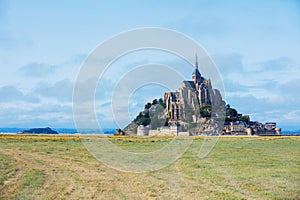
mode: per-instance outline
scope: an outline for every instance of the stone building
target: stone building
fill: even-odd
[[[225,122],[224,125],[223,130],[223,134],[238,135],[245,135],[249,134],[249,132],[248,127],[246,123],[241,121],[238,121],[234,122]]]
[[[192,74],[192,81],[183,81],[180,88],[174,92],[166,92],[164,95],[164,100],[166,103],[166,107],[168,114],[169,119],[174,121],[181,120],[187,120],[187,114],[195,115],[199,115],[199,108],[204,105],[213,106],[221,106],[223,102],[222,97],[219,90],[212,88],[211,79],[205,79],[201,74],[198,67],[197,56],[196,58],[195,68]]]
[[[150,126],[148,126],[150,125],[146,126],[141,125],[137,127],[137,136],[145,136],[149,135]]]
[[[251,120],[249,124],[244,123],[246,122],[237,121],[235,122],[225,122],[223,129],[223,134],[234,135],[281,135],[281,128],[276,128],[276,123],[272,122],[267,122],[264,124],[261,123],[256,121],[257,122],[252,122]]]
[[[189,136],[189,132],[186,132],[182,131],[181,127],[176,125],[164,126],[158,128],[154,130],[151,129],[151,126],[143,126],[141,125],[137,127],[137,136]]]

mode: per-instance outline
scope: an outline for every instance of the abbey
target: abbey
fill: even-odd
[[[198,61],[196,56],[195,68],[192,74],[192,81],[182,81],[181,86],[178,91],[172,92],[166,92],[164,95],[164,100],[166,103],[166,108],[168,112],[170,121],[184,120],[188,118],[187,114],[191,114],[195,116],[200,114],[198,109],[203,106],[212,106],[216,107],[225,106],[225,102],[223,101],[219,90],[212,88],[211,79],[205,79],[201,74],[198,68]]]

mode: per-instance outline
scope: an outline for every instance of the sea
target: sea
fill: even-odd
[[[60,134],[105,134],[110,135],[115,133],[116,129],[114,128],[109,128],[100,130],[98,129],[81,129],[80,131],[76,129],[72,128],[50,128],[55,131],[56,131]],[[31,128],[0,128],[0,134],[15,134],[20,132],[23,130],[28,130]]]
[[[79,131],[79,130],[72,128],[51,128],[51,129],[56,131],[60,134],[99,134],[103,135],[103,134],[107,135],[111,135],[115,133],[116,129],[114,128],[109,128],[103,129],[99,131],[99,129],[84,129]],[[28,130],[31,128],[0,128],[0,134],[15,134],[22,131],[23,130]],[[293,136],[300,136],[300,130],[283,130],[281,134],[281,135],[288,136],[288,135]]]

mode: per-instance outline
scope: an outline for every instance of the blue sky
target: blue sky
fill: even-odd
[[[300,113],[300,2],[295,0],[279,1],[274,0],[258,1],[177,1],[32,1],[12,1],[0,0],[0,67],[1,71],[0,88],[0,127],[35,127],[40,126],[63,127],[73,127],[72,104],[72,96],[73,86],[81,64],[91,51],[104,40],[123,31],[143,27],[158,27],[172,29],[187,35],[195,40],[205,48],[218,67],[224,82],[226,101],[240,112],[250,115],[252,120],[267,121],[276,121],[282,128],[299,129]],[[129,112],[132,116],[143,107],[144,101],[149,101],[163,92],[163,88],[141,88],[138,93],[133,95]],[[177,65],[185,64],[173,56],[162,55],[161,53],[146,53],[133,61],[140,64],[154,61]],[[110,104],[104,100],[99,99],[99,105],[97,109],[100,118],[106,122],[107,127],[115,126],[110,116]],[[186,79],[190,79],[190,72],[185,72]],[[126,66],[130,57],[124,65],[121,60],[118,64]],[[100,94],[112,90],[108,87]],[[151,58],[146,57],[151,54]]]

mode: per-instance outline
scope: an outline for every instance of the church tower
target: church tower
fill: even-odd
[[[199,81],[200,83],[201,78],[201,75],[198,69],[198,60],[197,55],[196,53],[196,58],[195,69],[192,75],[192,80],[195,84],[196,86]]]

